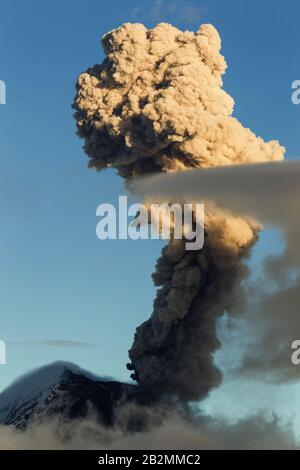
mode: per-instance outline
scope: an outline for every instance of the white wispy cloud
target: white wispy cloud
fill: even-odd
[[[207,6],[184,1],[176,1],[156,0],[150,9],[146,10],[145,6],[137,6],[133,8],[131,15],[134,20],[157,22],[168,21],[180,21],[185,24],[189,24],[198,23],[207,10]]]
[[[38,346],[36,347],[43,346],[55,347],[76,348],[92,348],[96,346],[95,344],[88,343],[84,342],[68,340],[63,340],[52,339],[48,340],[37,341],[23,340],[16,340],[6,341],[6,344],[16,345],[23,346]]]

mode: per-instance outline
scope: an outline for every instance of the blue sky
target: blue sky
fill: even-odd
[[[101,375],[111,375],[121,379],[129,378],[125,366],[135,327],[150,315],[154,290],[150,277],[162,245],[162,241],[98,241],[95,235],[97,205],[103,202],[114,203],[123,192],[123,181],[111,170],[99,174],[87,169],[81,143],[76,136],[71,107],[76,77],[79,73],[103,58],[99,42],[101,35],[124,22],[143,22],[149,27],[160,21],[170,21],[181,29],[198,29],[199,24],[210,22],[219,29],[228,66],[223,85],[236,101],[235,114],[243,123],[265,139],[278,139],[287,149],[287,158],[296,158],[300,155],[299,134],[300,107],[291,104],[291,82],[299,78],[299,43],[298,39],[300,4],[296,0],[284,1],[230,0],[161,2],[130,0],[104,2],[99,0],[73,1],[1,0],[0,53],[0,78],[7,84],[7,104],[0,106],[0,200],[1,218],[0,241],[0,337],[8,341],[7,366],[0,366],[0,390],[21,373],[40,365],[59,359],[72,361]],[[267,252],[278,249],[274,235],[266,232],[256,249],[252,264],[256,267]],[[30,344],[49,340],[62,340],[92,343],[91,348]],[[209,406],[213,409],[221,402],[217,396]],[[296,391],[290,389],[290,400]],[[17,344],[9,341],[29,342]]]

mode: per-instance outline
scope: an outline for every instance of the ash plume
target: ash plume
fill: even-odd
[[[217,31],[212,25],[202,25],[197,32],[181,31],[168,24],[162,23],[149,30],[142,25],[127,23],[105,35],[101,41],[106,56],[102,64],[94,66],[79,76],[74,104],[78,135],[85,140],[84,148],[89,158],[89,166],[99,170],[112,167],[125,179],[128,187],[143,175],[184,171],[196,168],[206,168],[236,164],[244,164],[283,160],[284,148],[275,141],[265,142],[232,116],[234,101],[222,88],[222,76],[226,68],[226,62],[220,53],[221,41]],[[153,279],[158,288],[151,317],[137,328],[133,344],[129,354],[131,362],[128,368],[134,371],[132,376],[141,386],[154,388],[159,394],[171,394],[183,400],[197,400],[205,397],[212,388],[219,385],[222,377],[213,360],[213,354],[220,346],[216,331],[217,319],[226,312],[231,313],[243,303],[242,280],[248,275],[244,262],[262,227],[251,218],[239,216],[208,202],[205,211],[205,242],[202,251],[186,252],[184,240],[170,240],[157,263]]]
[[[156,175],[136,182],[132,188],[136,194],[148,198],[158,197],[162,199],[169,198],[179,200],[213,200],[218,206],[230,208],[237,214],[254,218],[280,231],[282,247],[282,251],[268,256],[264,261],[262,276],[251,282],[247,289],[247,304],[243,312],[244,329],[239,328],[239,337],[248,339],[244,345],[239,345],[240,363],[234,373],[239,377],[245,376],[258,378],[262,381],[278,383],[285,383],[299,380],[299,367],[295,367],[291,362],[291,345],[300,329],[300,266],[299,243],[300,226],[299,213],[300,185],[300,160],[248,165],[235,165],[204,170],[196,169],[186,172]]]

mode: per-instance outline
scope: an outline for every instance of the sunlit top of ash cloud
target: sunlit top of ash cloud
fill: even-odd
[[[222,88],[222,76],[226,68],[226,62],[220,53],[221,41],[218,32],[211,24],[203,24],[196,33],[188,31],[183,32],[169,24],[161,23],[149,30],[141,24],[127,23],[103,36],[102,45],[106,56],[102,64],[90,68],[79,76],[74,106],[79,136],[85,139],[84,149],[90,159],[89,165],[99,170],[109,167],[117,168],[121,176],[127,178],[149,173],[175,171],[196,167],[211,167],[230,164],[282,160],[285,149],[275,141],[265,142],[232,116],[234,101]]]

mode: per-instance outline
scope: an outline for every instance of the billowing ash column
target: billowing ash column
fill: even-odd
[[[140,24],[127,23],[104,36],[102,42],[106,56],[102,64],[94,66],[79,76],[74,106],[79,136],[85,140],[84,148],[89,158],[89,166],[100,170],[113,166],[128,182],[143,175],[159,172],[182,171],[192,168],[205,168],[223,165],[252,163],[283,159],[284,149],[276,141],[264,142],[232,116],[234,101],[222,88],[222,75],[226,68],[226,62],[220,53],[221,41],[214,27],[207,24],[201,26],[197,32],[183,32],[164,22],[149,30]],[[163,250],[153,277],[155,285],[159,286],[151,317],[137,328],[133,344],[129,352],[131,363],[128,368],[134,371],[133,376],[142,386],[149,387],[161,394],[168,393],[184,400],[200,399],[221,382],[221,373],[213,363],[213,354],[220,345],[216,333],[216,321],[223,314],[234,310],[242,299],[241,281],[248,273],[243,261],[257,237],[260,227],[255,222],[235,216],[229,212],[215,207],[212,203],[207,203],[205,217],[206,240],[201,251],[185,251],[185,240],[172,240]]]

